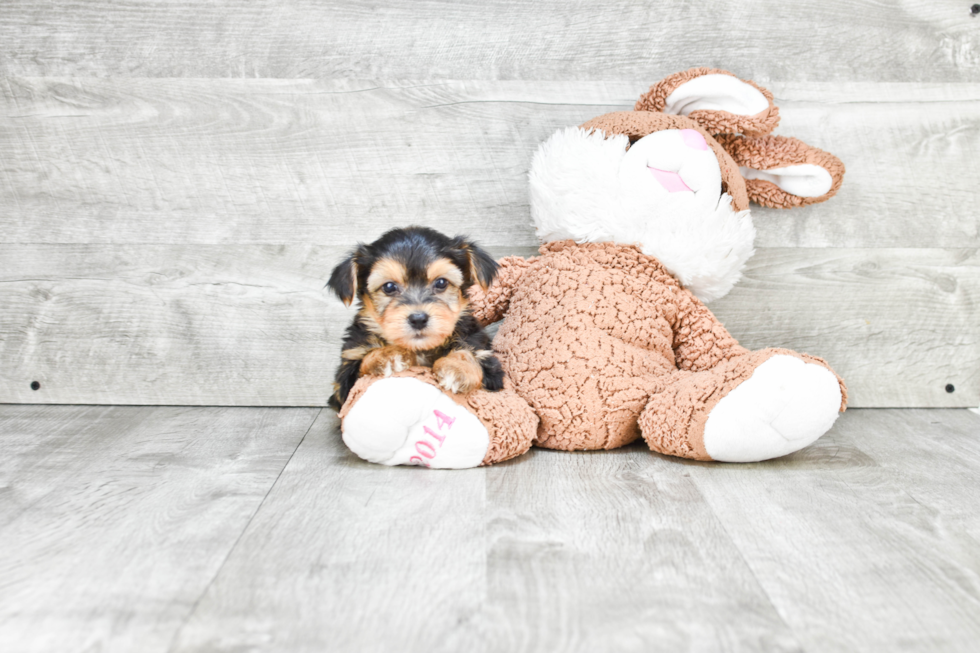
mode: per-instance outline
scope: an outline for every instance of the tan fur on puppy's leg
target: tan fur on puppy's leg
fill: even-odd
[[[465,394],[480,387],[483,380],[482,368],[472,353],[465,350],[457,350],[436,361],[433,365],[433,372],[442,388],[454,394]]]
[[[360,370],[361,375],[381,376],[386,377],[396,372],[400,372],[415,364],[413,353],[400,347],[390,345],[381,348],[375,349],[365,355],[361,363]]]

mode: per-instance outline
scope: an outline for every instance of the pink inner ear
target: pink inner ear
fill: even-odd
[[[678,173],[665,171],[648,166],[648,169],[659,183],[669,192],[689,191],[693,192],[683,181]]]

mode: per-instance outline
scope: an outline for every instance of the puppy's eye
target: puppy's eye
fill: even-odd
[[[389,296],[396,294],[398,291],[398,286],[393,282],[387,282],[380,287],[384,293]]]
[[[433,288],[437,291],[443,291],[448,287],[449,283],[445,278],[438,278],[433,284]]]

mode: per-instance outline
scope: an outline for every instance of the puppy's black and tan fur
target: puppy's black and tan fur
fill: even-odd
[[[462,236],[451,238],[424,226],[390,230],[370,245],[361,244],[333,270],[328,285],[347,306],[357,298],[358,313],[347,331],[330,406],[339,410],[359,377],[366,374],[383,376],[414,365],[431,366],[441,386],[450,392],[465,393],[481,386],[492,391],[503,388],[503,370],[490,350],[490,339],[468,308],[467,290],[474,282],[486,289],[495,277],[498,265],[487,253]]]

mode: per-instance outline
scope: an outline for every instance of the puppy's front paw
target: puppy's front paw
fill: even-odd
[[[400,372],[411,366],[414,362],[414,357],[411,352],[396,346],[387,346],[370,351],[363,359],[360,366],[360,375],[366,375],[387,377],[396,372]]]
[[[482,385],[482,368],[471,352],[464,350],[457,350],[438,360],[433,365],[433,372],[441,387],[449,392],[456,394],[466,394]]]

